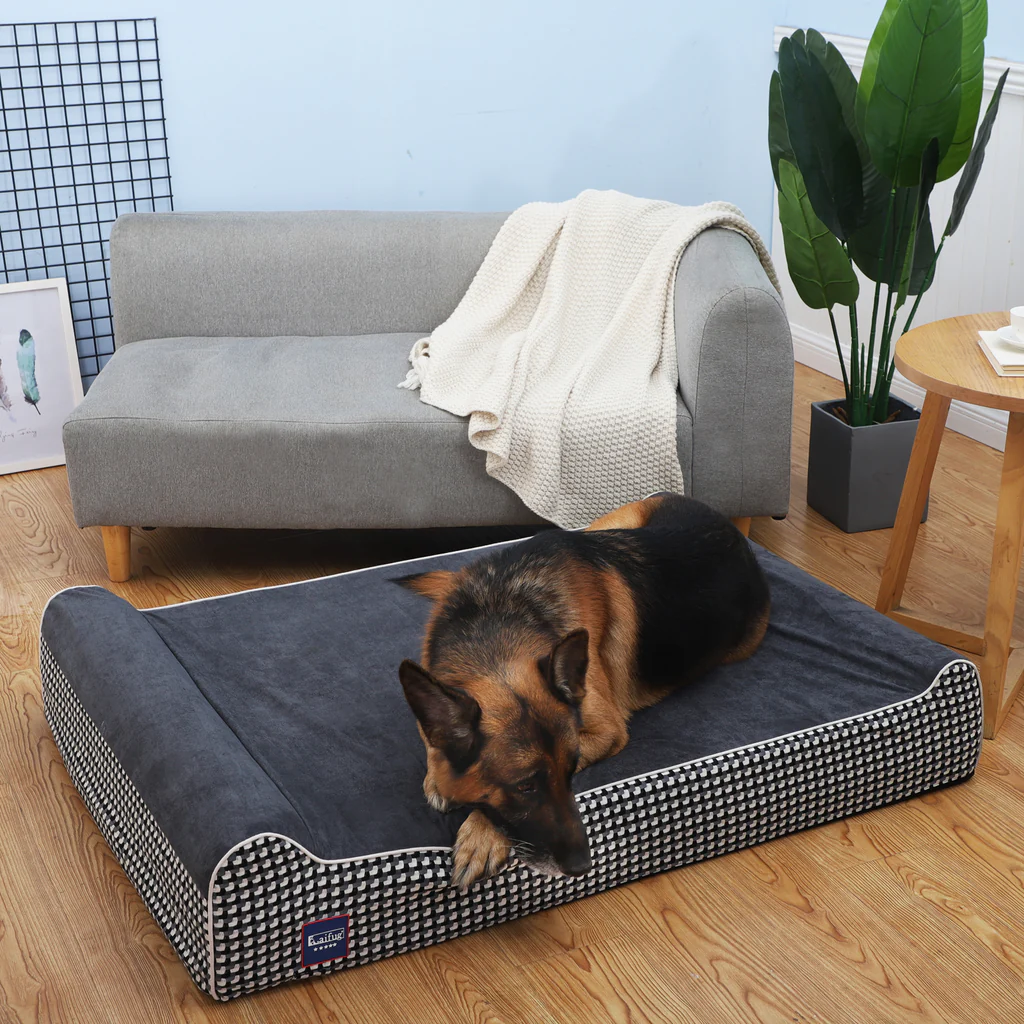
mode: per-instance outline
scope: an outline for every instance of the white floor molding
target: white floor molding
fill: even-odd
[[[1004,447],[1007,416],[1005,412],[970,405],[954,400],[946,423],[949,428],[1001,451]],[[834,340],[796,323],[791,323],[796,361],[837,379],[843,379]],[[893,380],[892,393],[920,408],[925,391],[897,373]]]

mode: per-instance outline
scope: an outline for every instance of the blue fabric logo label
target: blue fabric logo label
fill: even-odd
[[[302,930],[302,967],[309,967],[332,960],[348,957],[349,933],[349,916],[348,914],[305,924]]]

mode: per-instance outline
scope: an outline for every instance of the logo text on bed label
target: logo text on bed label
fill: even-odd
[[[349,950],[349,914],[307,923],[302,927],[302,951],[301,958],[303,967],[309,967],[332,960],[347,957]]]

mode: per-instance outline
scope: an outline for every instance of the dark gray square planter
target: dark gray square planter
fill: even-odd
[[[899,409],[900,418],[892,422],[852,428],[829,411],[840,404],[842,400],[812,403],[808,467],[807,504],[844,531],[850,533],[889,528],[894,524],[919,418],[920,412],[901,399],[890,397],[889,415]],[[926,502],[922,522],[927,518],[928,506]]]

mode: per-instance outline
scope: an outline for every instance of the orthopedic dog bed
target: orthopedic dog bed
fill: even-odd
[[[974,666],[758,548],[774,596],[766,642],[750,661],[722,668],[634,718],[626,750],[576,776],[576,791],[592,847],[594,870],[581,878],[548,879],[516,863],[462,895],[449,886],[450,848],[463,815],[435,813],[423,798],[424,751],[396,676],[400,659],[418,654],[429,603],[388,581],[411,571],[460,566],[487,549],[477,549],[141,612],[101,587],[71,588],[53,597],[42,620],[41,670],[46,713],[67,768],[105,838],[199,987],[219,999],[413,950],[618,885],[967,779],[980,753],[982,714],[979,680]]]

